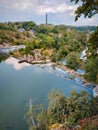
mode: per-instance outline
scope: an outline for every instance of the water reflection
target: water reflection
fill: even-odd
[[[15,58],[12,57],[8,58],[5,62],[8,64],[12,64],[14,68],[14,69],[19,70],[20,70],[25,67],[32,66],[30,64],[23,62],[25,63],[18,63],[19,60]]]
[[[8,57],[8,55],[0,53],[0,64],[4,59],[5,61]]]

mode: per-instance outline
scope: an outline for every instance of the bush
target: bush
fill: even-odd
[[[78,57],[77,53],[73,53],[69,54],[66,58],[67,58],[66,65],[67,66],[72,69],[77,70],[79,67],[81,62],[79,58]]]

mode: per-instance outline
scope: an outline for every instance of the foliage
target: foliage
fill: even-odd
[[[79,68],[80,64],[81,63],[79,57],[78,59],[78,54],[76,53],[72,53],[68,54],[69,55],[65,58],[67,58],[66,65],[67,66],[72,69],[78,70],[77,69]]]
[[[91,81],[95,81],[94,82],[98,83],[98,56],[97,56],[94,58],[87,59],[85,67],[86,73],[84,76],[85,76],[85,78]]]
[[[91,35],[89,39],[88,43],[87,47],[88,46],[87,56],[86,67],[85,65],[86,74],[84,75],[86,79],[93,81],[97,83],[98,83],[98,70],[97,72],[98,68],[98,27],[97,30],[92,34]],[[70,0],[71,2],[75,2],[76,5],[77,3],[81,2],[81,6],[79,6],[75,12],[76,14],[75,20],[79,20],[78,19],[83,13],[84,17],[88,17],[90,18],[94,15],[98,13],[98,0]]]
[[[95,31],[97,27],[95,26],[77,26],[73,28],[80,31]]]
[[[8,57],[8,55],[0,53],[0,62],[2,62],[2,61],[7,59]]]
[[[88,48],[87,55],[88,59],[90,57],[94,57],[98,56],[98,27],[97,30],[93,33],[92,34],[89,39],[88,44]]]
[[[89,17],[90,18],[94,15],[98,13],[98,0],[70,0],[71,2],[75,2],[77,4],[79,2],[81,2],[83,4],[77,8],[76,13],[75,11],[76,16],[75,20],[79,20],[78,19],[83,13],[84,17]]]
[[[94,98],[93,98],[87,93],[83,91],[79,93],[78,93],[74,91],[71,92],[71,96],[70,97],[66,97],[60,90],[56,92],[53,90],[49,93],[48,97],[49,103],[48,102],[48,107],[46,110],[45,108],[41,109],[40,110],[39,112],[33,109],[35,111],[31,111],[34,113],[37,112],[36,115],[35,119],[36,123],[36,130],[48,130],[49,128],[54,126],[55,127],[60,125],[58,124],[62,124],[67,128],[71,126],[75,126],[80,122],[78,121],[85,119],[83,118],[88,118],[94,115],[98,114],[98,97]],[[27,113],[29,122],[32,120],[32,115],[31,113],[30,118],[28,114]],[[34,106],[33,107],[34,109]],[[33,115],[34,117],[34,114]],[[56,125],[53,125],[54,124]],[[32,126],[33,128],[33,125]]]
[[[63,59],[67,56],[68,52],[68,50],[65,46],[61,46],[57,52],[57,60],[59,60]]]
[[[27,21],[25,22],[10,22],[6,23],[8,22],[2,23],[0,23],[0,29],[5,30],[9,30],[16,31],[16,30],[21,28],[26,30],[30,30],[35,29],[36,25],[33,21]]]
[[[97,130],[98,128],[98,115],[94,115],[96,116],[92,116],[91,118],[84,118],[84,119],[79,121],[80,127],[81,125],[81,130]]]
[[[22,33],[18,31],[2,30],[0,30],[0,44],[4,44],[13,45],[20,45],[24,44],[28,41],[30,41],[30,38],[29,38]]]
[[[87,56],[87,60],[85,66],[86,73],[85,78],[87,79],[95,82],[98,83],[98,30],[96,30],[90,37],[87,45],[88,49],[87,51],[87,55],[85,56]]]

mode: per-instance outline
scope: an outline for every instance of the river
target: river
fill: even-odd
[[[16,46],[12,46],[4,48],[0,48],[0,52],[3,53],[9,54],[9,52],[12,52],[20,49],[24,49],[25,47],[25,45],[18,45]]]
[[[1,62],[0,65],[0,130],[27,130],[26,123],[25,125],[24,118],[26,102],[27,104],[31,98],[33,103],[33,104],[37,104],[41,103],[45,105],[47,105],[47,96],[49,92],[53,89],[56,90],[60,89],[66,96],[70,96],[70,92],[75,89],[78,93],[79,92],[83,90],[92,94],[92,90],[89,89],[83,86],[72,80],[70,80],[70,75],[62,70],[58,68],[54,68],[51,64],[41,65],[31,65],[27,63],[23,63],[19,64],[17,59],[11,57],[6,60]]]

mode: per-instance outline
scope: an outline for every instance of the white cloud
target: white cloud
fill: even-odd
[[[78,5],[73,4],[69,2],[66,0],[0,0],[0,17],[1,17],[0,21],[17,21],[33,20],[37,23],[39,24],[45,21],[44,16],[46,13],[50,13],[50,18],[51,16],[50,23],[55,23],[59,24],[64,23],[74,25],[98,25],[98,15],[89,19],[84,19],[83,17],[79,18],[78,22],[74,22],[75,16],[74,12],[78,6]]]
[[[19,70],[23,69],[22,68],[30,66],[30,64],[26,63],[18,63],[19,60],[16,59],[12,57],[8,58],[5,62],[8,64],[12,64],[14,68],[14,69]]]
[[[79,18],[77,22],[76,21],[77,24],[81,23],[81,25],[89,25],[93,26],[94,25],[98,25],[98,21],[97,23],[98,19],[98,15],[96,15],[91,18],[82,18],[84,17]]]
[[[77,7],[77,5],[72,5],[74,6],[68,5],[64,2],[62,3],[58,4],[54,4],[50,3],[52,4],[49,3],[40,5],[38,8],[37,13],[41,14],[50,13],[69,13],[69,15],[75,14],[74,13],[74,12]]]
[[[13,9],[20,10],[24,10],[28,8],[29,8],[30,4],[31,3],[14,3],[12,7]]]
[[[42,0],[44,1],[38,0],[14,0],[16,1],[10,0],[9,1],[3,0],[5,1],[1,0],[1,3],[4,4],[5,8],[10,9],[14,10],[12,11],[19,10],[17,11],[21,10],[25,10],[25,11],[27,10],[34,11],[34,12],[39,14],[42,15],[46,13],[65,13],[63,12],[68,13],[69,11],[69,15],[72,14],[74,14],[74,10],[78,7],[75,5],[71,6],[71,5],[66,4],[65,0],[60,0],[62,1],[58,0]]]

